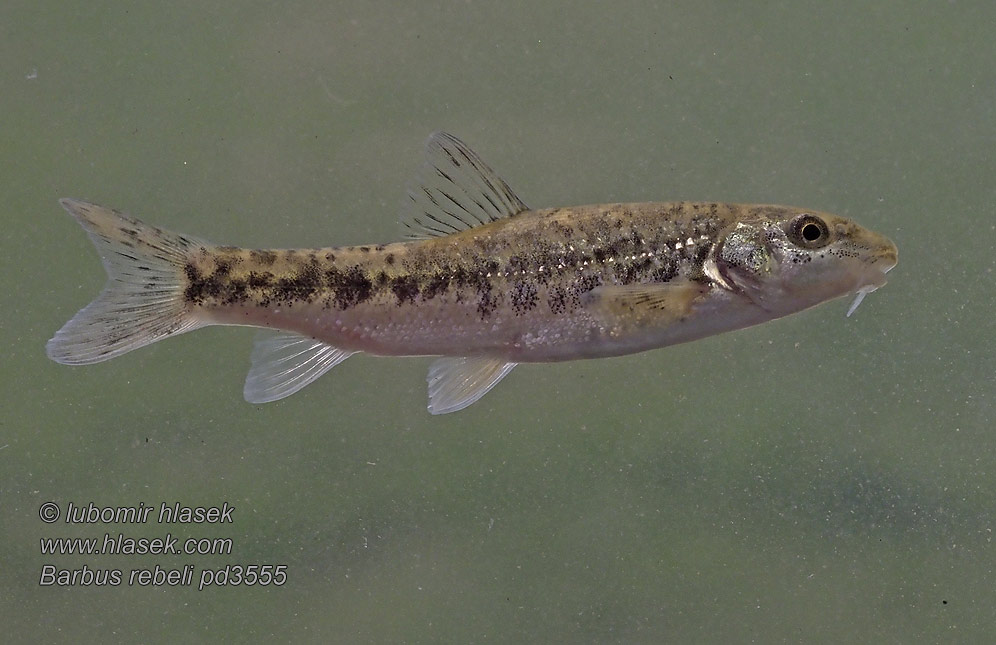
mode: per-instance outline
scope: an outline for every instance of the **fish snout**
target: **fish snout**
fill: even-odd
[[[887,242],[875,255],[873,261],[873,265],[884,273],[886,273],[896,266],[898,262],[898,250],[895,244],[888,240],[885,241]]]

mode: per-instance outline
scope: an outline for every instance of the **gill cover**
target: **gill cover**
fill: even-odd
[[[761,293],[761,282],[776,269],[777,265],[772,249],[767,241],[764,230],[756,225],[740,222],[723,239],[716,255],[717,266],[722,279],[735,291],[743,292],[760,305]]]

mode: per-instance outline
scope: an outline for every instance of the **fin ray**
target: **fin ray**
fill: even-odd
[[[117,211],[82,201],[65,198],[59,202],[85,229],[101,257],[109,279],[100,294],[61,328],[46,344],[47,355],[56,362],[72,365],[92,364],[113,358],[166,337],[179,334],[202,326],[182,296],[186,286],[183,268],[190,252],[210,244],[188,236],[179,235],[148,225]]]
[[[614,325],[625,321],[631,324],[641,324],[646,321],[655,324],[675,322],[690,314],[694,305],[709,289],[704,285],[687,280],[680,280],[670,283],[633,284],[629,285],[603,285],[595,288],[587,296],[586,307]]]
[[[244,397],[248,402],[257,404],[275,401],[291,395],[308,385],[354,353],[297,333],[266,329],[261,331],[257,336],[251,358],[252,366],[247,376],[244,388]]]
[[[429,398],[428,411],[432,414],[443,414],[461,410],[479,400],[514,368],[516,364],[498,359],[483,357],[441,357],[431,364],[427,377]]]
[[[435,132],[427,141],[425,159],[416,176],[415,183],[408,191],[401,219],[404,235],[410,239],[423,239],[451,234],[519,213],[528,208],[499,176],[475,153],[456,137],[444,132]]]

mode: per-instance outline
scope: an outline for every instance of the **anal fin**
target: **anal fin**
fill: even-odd
[[[480,399],[515,367],[516,363],[506,362],[500,359],[481,357],[442,357],[432,363],[427,374],[429,399],[428,410],[431,414],[443,414],[461,410]]]
[[[251,357],[252,365],[244,385],[244,398],[251,403],[263,403],[279,400],[300,390],[356,352],[341,349],[310,337],[291,332],[270,330],[263,330],[258,334]]]

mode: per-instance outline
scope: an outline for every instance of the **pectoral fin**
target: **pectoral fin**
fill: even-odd
[[[594,314],[604,319],[607,324],[614,327],[645,324],[662,325],[680,321],[692,313],[696,302],[708,292],[708,287],[702,284],[686,280],[676,282],[629,285],[605,285],[597,287],[590,292],[585,306]]]
[[[429,399],[428,410],[431,414],[441,414],[458,411],[472,404],[482,397],[515,367],[516,363],[505,362],[500,359],[481,357],[442,357],[433,362],[427,375]]]

